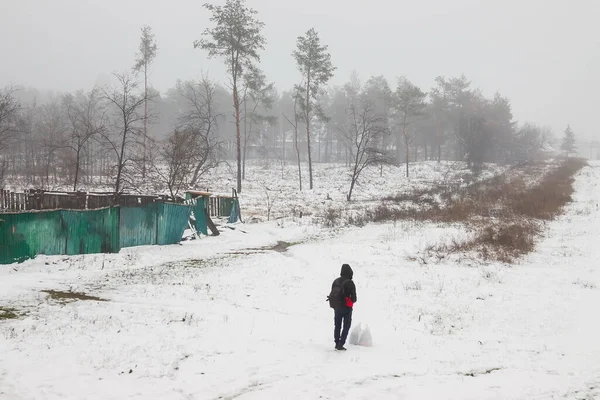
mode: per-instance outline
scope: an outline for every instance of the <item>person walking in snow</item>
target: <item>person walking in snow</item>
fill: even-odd
[[[351,326],[353,306],[357,301],[356,288],[353,279],[353,271],[349,264],[343,264],[341,270],[340,277],[333,281],[330,294],[327,299],[330,303],[330,307],[334,309],[334,338],[336,350],[346,350],[344,346]]]

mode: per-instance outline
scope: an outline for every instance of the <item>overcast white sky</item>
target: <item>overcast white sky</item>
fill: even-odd
[[[329,45],[333,63],[338,67],[333,84],[343,84],[355,68],[363,81],[372,75],[385,75],[395,87],[395,77],[405,76],[425,90],[429,89],[437,75],[454,76],[463,73],[489,97],[497,90],[511,99],[515,116],[519,120],[551,125],[559,134],[569,123],[579,136],[600,138],[596,122],[600,103],[600,0],[301,0],[248,0],[248,4],[259,12],[259,17],[266,25],[264,32],[268,42],[262,57],[262,68],[279,89],[287,89],[299,80],[292,53],[297,37],[313,26],[319,31],[323,42]],[[173,86],[176,80],[196,77],[204,70],[217,80],[224,81],[224,69],[218,60],[209,61],[201,50],[194,50],[192,43],[208,25],[208,15],[202,7],[203,0],[0,0],[0,87],[10,83],[60,91],[90,89],[95,83],[106,80],[112,71],[124,71],[131,67],[138,46],[141,26],[146,23],[153,28],[159,48],[150,82],[162,92]]]

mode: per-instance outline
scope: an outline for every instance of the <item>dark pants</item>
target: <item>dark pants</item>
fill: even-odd
[[[346,341],[350,328],[352,320],[352,308],[344,307],[343,308],[334,310],[334,321],[335,325],[334,332],[334,339],[336,344],[344,345]],[[342,327],[342,321],[343,323],[343,330]]]

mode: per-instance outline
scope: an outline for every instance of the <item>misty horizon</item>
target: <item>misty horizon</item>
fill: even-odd
[[[521,5],[515,1],[486,3],[484,7],[474,0],[443,1],[432,0],[416,5],[403,2],[394,4],[381,0],[371,1],[367,7],[335,1],[325,3],[312,0],[301,3],[249,0],[247,4],[258,12],[257,18],[265,23],[266,48],[261,54],[261,67],[280,93],[289,89],[301,79],[292,55],[298,37],[314,26],[331,54],[333,65],[338,68],[328,86],[343,85],[355,70],[363,82],[372,76],[382,75],[395,87],[398,78],[404,76],[428,93],[436,76],[454,77],[463,74],[489,98],[497,91],[510,99],[516,121],[550,126],[558,138],[569,124],[580,138],[598,139],[594,118],[595,101],[585,98],[600,88],[600,80],[595,73],[600,67],[600,44],[593,18],[600,14],[600,5],[593,1],[531,1]],[[209,15],[200,2],[184,0],[175,7],[160,2],[132,0],[123,5],[114,0],[82,2],[73,0],[60,0],[51,4],[37,0],[23,0],[16,4],[4,5],[0,15],[0,34],[7,39],[0,44],[4,62],[0,64],[0,87],[13,84],[45,91],[68,92],[110,82],[112,72],[130,71],[138,48],[140,28],[146,24],[152,27],[158,46],[157,58],[150,71],[150,85],[162,93],[175,86],[177,80],[194,79],[204,73],[223,85],[228,81],[221,59],[208,59],[206,52],[192,47],[208,25]]]

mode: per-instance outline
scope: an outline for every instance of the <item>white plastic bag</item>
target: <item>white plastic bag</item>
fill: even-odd
[[[361,334],[359,340],[359,345],[362,346],[368,347],[372,347],[373,343],[372,337],[370,329],[368,325],[366,325]]]
[[[349,343],[352,345],[358,345],[361,331],[362,331],[362,327],[361,323],[359,323],[352,328],[349,338]]]
[[[363,325],[360,323],[354,327],[351,331],[349,339],[349,344],[356,345],[368,347],[372,347],[373,343],[371,332],[368,324]]]

